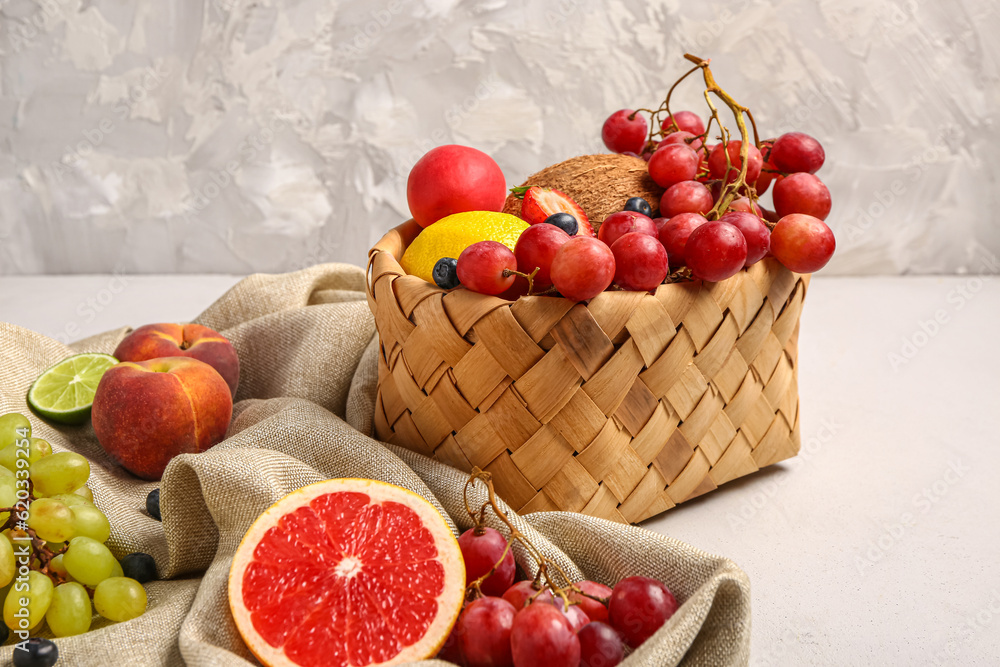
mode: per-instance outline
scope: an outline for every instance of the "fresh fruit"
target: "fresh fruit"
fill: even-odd
[[[159,479],[170,460],[178,454],[203,452],[225,438],[232,412],[232,398],[229,386],[218,372],[208,364],[189,357],[169,357],[140,362],[123,362],[107,371],[99,384],[94,400],[92,419],[95,435],[106,452],[132,473],[145,479]],[[54,456],[41,459],[33,465],[38,466]]]
[[[591,621],[584,611],[582,611],[578,605],[569,604],[569,605],[564,604],[562,598],[553,598],[548,602],[560,610],[570,623],[574,633],[577,632]]]
[[[49,628],[56,637],[66,637],[86,633],[90,628],[93,612],[90,598],[84,586],[76,582],[68,582],[60,585],[55,588],[52,595],[52,600],[45,616]]]
[[[701,138],[690,132],[682,130],[681,131],[673,132],[667,135],[660,144],[667,145],[676,143],[687,145],[694,150],[700,152],[704,144]]]
[[[552,593],[547,589],[543,589],[535,588],[534,582],[526,580],[524,581],[516,582],[505,591],[502,597],[513,605],[517,611],[522,609],[534,599],[541,601],[548,601],[552,600]]]
[[[466,248],[458,257],[456,271],[460,283],[470,290],[489,295],[499,295],[511,287],[515,278],[510,272],[517,271],[517,260],[512,251],[503,244],[493,241],[481,241]]]
[[[185,324],[162,323],[142,326],[134,330],[121,341],[114,352],[114,357],[123,362],[136,362],[168,357],[189,357],[206,363],[212,367],[223,377],[230,389],[231,395],[235,396],[240,376],[240,367],[238,355],[231,342],[216,331],[198,324]]]
[[[453,289],[459,286],[460,282],[457,275],[457,258],[444,257],[438,260],[435,264],[432,271],[433,281],[437,286],[443,289]]]
[[[25,416],[18,413],[8,413],[0,416],[0,450],[13,445],[21,440],[30,438],[32,430],[29,420]]]
[[[157,576],[155,560],[148,554],[140,552],[136,552],[125,556],[120,562],[124,576],[135,580],[142,584],[156,580]]]
[[[512,215],[482,211],[472,211],[453,215],[439,221],[422,231],[407,248],[400,261],[403,270],[433,284],[433,268],[442,257],[458,258],[463,251],[472,244],[486,240],[496,241],[513,250],[519,236],[529,226],[526,222]]]
[[[43,621],[52,599],[53,591],[52,580],[44,574],[35,570],[30,570],[27,574],[27,581],[21,581],[19,588],[11,587],[4,602],[3,609],[4,622],[10,630],[33,630]],[[26,619],[27,625],[21,625],[20,621]],[[28,615],[25,618],[25,609]]]
[[[512,667],[513,661],[511,650],[511,631],[516,611],[508,601],[495,597],[484,597],[470,603],[463,612],[458,621],[460,641],[465,662],[468,667]]]
[[[86,458],[74,452],[60,452],[46,457],[41,458],[30,464],[29,474],[35,488],[41,495],[48,496],[71,493],[86,484],[90,474],[90,465]]]
[[[564,193],[556,189],[532,186],[524,190],[521,206],[521,218],[529,224],[533,225],[547,222],[549,217],[557,213],[566,213],[574,217],[578,225],[576,235],[594,236],[594,232],[587,215],[583,210],[574,200]]]
[[[807,134],[799,132],[790,132],[780,136],[774,141],[770,156],[770,160],[779,171],[788,173],[803,172],[813,174],[821,168],[825,160],[825,152],[820,143],[814,138]]]
[[[556,226],[570,236],[576,235],[579,229],[579,224],[576,218],[571,214],[563,212],[551,214],[544,222],[544,223]]]
[[[596,582],[585,580],[575,584],[584,594],[573,592],[570,596],[571,601],[577,603],[581,609],[585,612],[591,621],[606,621],[608,617],[607,601],[612,593],[612,588]]]
[[[516,568],[513,553],[507,546],[507,541],[500,532],[492,528],[480,526],[466,531],[457,539],[462,553],[466,569],[466,586],[487,573],[497,564],[496,571],[480,585],[480,589],[487,596],[500,596],[513,584]]]
[[[65,424],[83,424],[90,415],[95,392],[101,378],[108,369],[119,362],[110,355],[94,353],[85,353],[69,357],[46,369],[32,384],[27,395],[27,403],[38,415],[55,422]],[[7,446],[6,435],[0,426],[0,445]]]
[[[516,245],[514,252],[517,262],[517,271],[530,275],[537,267],[533,280],[534,291],[543,291],[552,286],[550,272],[552,260],[559,248],[571,238],[567,233],[557,226],[549,224],[533,225],[523,232]]]
[[[658,237],[667,252],[669,267],[677,268],[685,264],[685,249],[692,232],[697,228],[708,221],[704,216],[696,213],[683,213],[671,218],[660,227]]]
[[[550,274],[554,287],[566,298],[576,301],[588,300],[598,295],[610,285],[615,275],[614,255],[606,244],[592,237],[575,236],[561,246],[553,258]]]
[[[758,198],[765,193],[774,179],[778,176],[777,169],[770,158],[772,148],[774,140],[772,139],[762,140],[760,147],[761,154],[764,161],[761,172],[754,185]]]
[[[13,650],[13,667],[51,667],[56,664],[59,655],[57,645],[48,639],[33,637],[24,642],[24,650],[18,649]]]
[[[147,604],[147,596],[145,590],[141,584],[135,580],[125,577],[118,576],[104,579],[95,588],[93,600],[95,610],[103,617],[116,622],[128,621],[141,615],[145,612]]]
[[[700,158],[697,152],[685,144],[675,143],[674,144],[662,145],[651,157],[648,165],[649,173],[653,180],[662,187],[667,188],[679,182],[692,180],[696,178],[700,162]]]
[[[666,117],[661,124],[662,127],[669,130],[676,127],[678,131],[683,131],[691,133],[693,135],[701,135],[705,133],[705,127],[703,121],[696,113],[686,110],[682,110]]]
[[[74,534],[86,536],[100,542],[105,542],[109,539],[111,530],[110,523],[105,514],[96,507],[82,500],[82,504],[70,507],[74,528]]]
[[[27,524],[40,538],[49,542],[64,542],[74,537],[75,533],[73,511],[61,502],[50,498],[39,498],[30,503]]]
[[[621,663],[624,659],[624,645],[618,633],[610,626],[603,622],[594,621],[583,627],[577,634],[581,648],[581,656],[580,667],[613,667]]]
[[[436,653],[450,633],[463,603],[465,572],[460,549],[445,520],[432,505],[412,492],[374,480],[332,479],[298,489],[277,502],[254,522],[235,553],[229,576],[229,602],[238,631],[258,659],[268,666],[398,664],[428,658]]]
[[[68,572],[76,581],[92,588],[111,576],[117,562],[111,552],[105,545],[90,538],[82,536],[76,536],[70,541],[68,549],[63,555],[63,564]]]
[[[747,243],[747,255],[744,266],[750,266],[766,256],[770,247],[770,231],[758,216],[743,212],[730,212],[723,215],[719,220],[736,226],[742,233]]]
[[[461,636],[459,624],[457,621],[435,658],[453,663],[462,667],[467,667],[462,649]]]
[[[727,211],[745,212],[754,214],[759,217],[763,217],[763,210],[758,203],[750,200],[749,198],[743,197],[735,199],[731,202]]]
[[[718,179],[724,179],[727,184],[737,180],[742,164],[741,152],[742,141],[734,140],[726,144],[718,144],[711,151],[708,158],[709,169],[712,177]],[[748,149],[748,159],[745,180],[749,183],[754,183],[760,175],[763,164],[763,158],[756,146],[751,145]],[[726,162],[726,149],[727,145],[730,163],[728,174]]]
[[[799,172],[777,179],[772,196],[776,212],[780,218],[794,213],[810,215],[824,221],[829,214],[832,203],[829,191],[819,178],[806,172]]]
[[[6,535],[0,534],[0,588],[5,587],[13,580],[17,570],[17,566],[12,544],[10,540]]]
[[[611,151],[617,153],[631,152],[637,154],[641,153],[648,136],[648,124],[644,116],[630,109],[622,109],[611,114],[606,120],[602,128],[602,138],[606,147]]]
[[[578,667],[580,660],[580,643],[569,620],[552,604],[534,602],[515,614],[511,632],[511,643],[514,667]]]
[[[162,520],[160,508],[160,489],[156,488],[149,492],[146,499],[146,510],[152,517],[158,521]]]
[[[792,271],[800,273],[811,273],[823,268],[832,256],[836,246],[835,238],[829,227],[822,221],[815,217],[802,214],[791,214],[781,218],[771,232],[771,253],[785,266]]]
[[[684,251],[685,263],[691,270],[693,276],[704,281],[717,282],[724,280],[734,275],[744,267],[747,256],[747,243],[740,230],[728,222],[712,221],[698,227],[690,233]]]
[[[705,214],[712,210],[714,201],[711,191],[703,184],[695,180],[678,182],[664,192],[660,202],[660,214],[668,218],[684,213],[692,213]]]
[[[625,211],[633,211],[641,214],[647,217],[652,217],[652,210],[650,205],[643,197],[630,197],[627,201],[623,209]]]
[[[430,150],[411,169],[407,182],[407,201],[413,219],[424,228],[455,214],[476,211],[498,212],[502,210],[507,193],[505,178],[499,166],[489,155],[471,147],[456,145],[444,145]]]
[[[678,605],[673,595],[663,583],[651,578],[639,576],[633,576],[621,580],[615,585],[609,604],[609,616],[612,626],[619,632],[630,647],[637,648],[651,636],[676,612]]]
[[[638,291],[651,291],[662,283],[668,274],[668,256],[664,247],[655,236],[641,232],[630,232],[619,237],[610,247],[614,257],[616,270],[614,281],[622,289]]]
[[[601,225],[598,235],[598,239],[610,246],[619,238],[625,234],[633,232],[641,232],[655,237],[656,232],[655,225],[649,217],[641,213],[630,211],[621,211],[608,216]]]

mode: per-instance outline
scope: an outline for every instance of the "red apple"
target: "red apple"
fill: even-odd
[[[233,346],[225,337],[213,330],[199,324],[185,324],[162,323],[147,325],[137,328],[120,342],[113,355],[120,361],[136,362],[167,357],[190,357],[209,364],[221,375],[230,388],[231,396],[235,397],[240,375],[239,359]]]

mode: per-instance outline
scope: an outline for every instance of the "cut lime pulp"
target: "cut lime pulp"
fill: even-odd
[[[117,359],[111,355],[96,353],[83,353],[66,358],[43,372],[34,382],[28,392],[27,401],[30,407],[39,415],[52,421],[64,424],[82,424],[89,418],[95,393],[99,382],[106,370],[118,363]]]

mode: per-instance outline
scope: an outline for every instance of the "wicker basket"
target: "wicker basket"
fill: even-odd
[[[465,470],[477,466],[491,472],[499,494],[518,512],[568,510],[623,522],[639,522],[738,477],[797,454],[799,447],[796,333],[808,279],[767,258],[734,277],[716,284],[693,282],[662,285],[654,293],[606,291],[584,305],[557,297],[525,297],[513,302],[460,289],[448,292],[402,271],[398,260],[421,228],[410,221],[390,231],[369,253],[368,300],[380,334],[379,385],[375,416],[376,436]]]

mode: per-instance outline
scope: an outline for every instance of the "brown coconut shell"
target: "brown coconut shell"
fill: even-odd
[[[646,162],[639,158],[617,154],[599,154],[575,157],[548,167],[532,175],[524,182],[522,186],[539,186],[558,190],[569,196],[583,208],[596,232],[603,220],[611,214],[622,210],[628,199],[637,196],[645,198],[655,212],[658,208],[664,189],[657,185],[649,175]],[[522,201],[513,195],[508,195],[502,212],[520,217]]]

